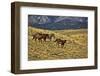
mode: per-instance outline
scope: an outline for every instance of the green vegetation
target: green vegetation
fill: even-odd
[[[29,33],[28,38],[28,60],[44,60],[59,59],[73,59],[86,58],[88,57],[87,44],[87,30],[85,29],[69,30],[46,30],[34,28],[29,26],[28,29],[28,35]],[[50,34],[52,33],[55,34],[55,37],[58,38],[64,39],[70,41],[70,43],[66,43],[63,48],[59,47],[58,46],[56,43],[55,41],[54,43],[54,39],[51,41],[47,40],[45,43],[44,41],[40,42],[37,40],[38,41],[32,40],[32,34],[38,32]]]

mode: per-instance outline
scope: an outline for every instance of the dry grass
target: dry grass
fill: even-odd
[[[29,29],[28,34],[29,32],[28,39],[28,60],[44,60],[59,59],[72,59],[83,58],[87,58],[88,53],[87,48],[87,31],[86,29],[72,30],[56,30],[52,31],[46,30],[38,29],[31,27],[27,28]],[[37,32],[38,32],[39,32],[51,34],[51,33],[55,34],[56,38],[66,39],[67,40],[72,41],[72,43],[65,44],[64,48],[58,47],[54,41],[53,40],[51,41],[41,42],[32,40],[32,34]]]

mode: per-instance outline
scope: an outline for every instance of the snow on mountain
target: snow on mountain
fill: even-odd
[[[41,24],[49,23],[50,21],[50,19],[46,16],[39,16],[41,17],[37,17],[39,21],[38,23]]]
[[[51,20],[47,17],[49,16],[35,16],[31,15],[33,16],[30,15],[29,18],[29,22],[33,24],[43,24],[51,22],[49,21]]]

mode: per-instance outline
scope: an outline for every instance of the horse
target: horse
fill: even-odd
[[[58,39],[57,39],[53,42],[56,42],[58,44],[58,48],[60,44],[62,48],[63,48],[66,42],[66,40]]]
[[[32,39],[36,40],[34,41],[39,40],[39,42],[42,38],[42,33],[36,33],[32,35],[34,37]]]
[[[51,42],[52,38],[55,38],[55,35],[53,34],[48,34],[40,33],[36,33],[32,35],[34,37],[31,39],[35,39],[36,42],[36,40],[43,41],[41,40],[46,41],[48,38]]]
[[[49,34],[49,36],[47,38],[51,41],[54,37],[55,39],[55,35],[53,34]]]
[[[47,38],[49,38],[49,34],[42,34],[41,39],[42,40],[46,41]]]
[[[47,41],[45,40],[50,38],[49,34],[37,33],[36,33],[31,36],[33,36],[32,40],[33,38],[36,42],[36,40],[43,41],[41,40],[45,41]]]

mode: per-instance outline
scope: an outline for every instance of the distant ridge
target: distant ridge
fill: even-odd
[[[55,30],[70,29],[79,29],[83,28],[83,29],[88,27],[88,18],[86,17],[77,17],[63,16],[48,16],[44,15],[46,16],[42,15],[29,15],[28,18],[28,24],[31,25],[33,26],[31,27],[46,29],[51,30]]]

